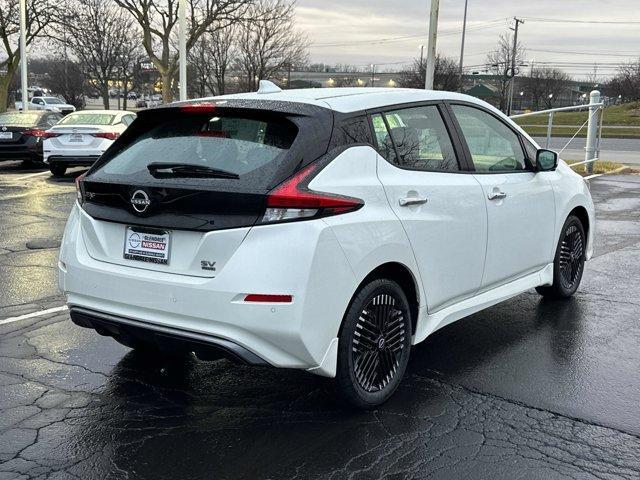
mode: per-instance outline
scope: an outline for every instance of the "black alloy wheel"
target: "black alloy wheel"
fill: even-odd
[[[361,288],[354,298],[346,314],[340,337],[338,357],[338,369],[336,379],[339,392],[348,403],[359,408],[370,408],[381,404],[391,396],[398,386],[405,371],[410,354],[412,330],[411,311],[405,294],[397,283],[387,279],[376,279]]]
[[[539,294],[551,298],[568,298],[572,296],[580,285],[584,269],[586,250],[586,237],[585,230],[580,219],[573,215],[567,218],[564,224],[557,248],[554,260],[554,273],[553,284],[550,286],[543,286],[535,288]]]

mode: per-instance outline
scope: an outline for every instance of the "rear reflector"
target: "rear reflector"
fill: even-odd
[[[244,301],[247,302],[275,303],[291,303],[293,298],[292,295],[282,295],[260,294],[249,294],[245,296]]]

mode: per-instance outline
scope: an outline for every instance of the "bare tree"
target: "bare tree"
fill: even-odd
[[[205,96],[207,90],[215,95],[224,95],[226,91],[226,76],[230,67],[236,56],[236,48],[234,44],[236,36],[236,29],[234,25],[223,28],[214,28],[206,32],[194,46],[189,55],[189,61],[196,75],[196,88],[201,96]]]
[[[523,62],[525,50],[519,41],[516,47],[516,55],[515,60],[516,68],[516,72],[512,72],[513,41],[511,35],[504,34],[499,37],[497,48],[487,56],[487,64],[488,70],[497,76],[497,85],[500,98],[499,108],[505,112],[508,102],[508,97],[510,84],[512,77],[518,73],[518,65]]]
[[[65,36],[69,47],[82,64],[91,85],[102,98],[105,109],[109,109],[109,86],[115,80],[120,80],[123,76],[123,66],[129,61],[134,45],[132,38],[136,37],[134,23],[127,13],[118,8],[112,0],[76,0],[73,4],[75,8],[60,28],[65,28],[62,32],[58,33],[58,37]]]
[[[571,77],[563,71],[556,68],[542,68],[539,76],[542,83],[542,100],[546,108],[553,108],[554,103],[558,100],[559,97],[569,89],[569,84],[571,81]]]
[[[459,67],[457,62],[453,59],[437,55],[434,70],[434,90],[458,91],[460,87]],[[426,69],[426,60],[415,59],[412,65],[408,68],[401,71],[398,80],[398,84],[402,87],[424,89],[425,85]]]
[[[607,82],[605,88],[608,95],[619,98],[623,101],[631,101],[640,100],[640,58],[636,61],[627,63],[620,66],[616,75]]]
[[[44,81],[44,86],[63,96],[67,102],[79,109],[84,108],[85,104],[84,96],[86,87],[86,78],[82,67],[79,63],[61,58],[56,58],[48,62],[47,75]]]
[[[239,26],[238,41],[238,54],[237,67],[243,74],[243,88],[247,90],[255,90],[259,80],[273,78],[276,74],[281,73],[287,68],[306,62],[308,55],[307,51],[308,43],[306,36],[295,29],[295,3],[284,0],[258,0],[248,9],[248,19]]]
[[[179,67],[179,59],[177,49],[175,48],[178,25],[178,0],[115,0],[117,4],[121,6],[131,13],[142,29],[142,44],[150,60],[158,70],[162,81],[162,94],[164,102],[172,102],[174,94],[173,86]],[[221,28],[236,23],[245,12],[247,6],[252,0],[189,0],[188,7],[188,19],[190,23],[187,35],[187,52],[191,49],[206,31],[216,28]]]
[[[10,84],[19,66],[20,57],[19,34],[19,0],[0,0],[0,42],[2,46],[0,53],[0,87],[0,112],[6,111]],[[43,36],[48,28],[56,21],[57,4],[56,0],[40,0],[28,2],[27,9],[26,42],[28,47],[37,38]]]

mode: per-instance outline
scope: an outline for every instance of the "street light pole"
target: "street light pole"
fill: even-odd
[[[466,32],[468,4],[468,0],[465,0],[464,12],[463,21],[463,26],[461,44],[461,49],[459,66],[460,86],[460,91],[464,90],[463,89],[463,67],[464,53]]]
[[[183,101],[187,100],[187,69],[186,32],[186,6],[187,0],[179,0],[178,8],[179,30],[179,88],[180,100]]]
[[[375,64],[371,64],[372,77],[371,78],[371,87],[374,87],[375,77]]]
[[[28,111],[28,78],[27,74],[26,35],[27,23],[26,19],[27,9],[26,0],[20,0],[20,54],[21,76],[21,84],[22,106],[23,111]]]
[[[437,28],[438,24],[439,4],[439,0],[431,0],[429,28],[427,54],[427,59],[425,81],[425,89],[429,90],[433,89],[434,83],[436,52]]]

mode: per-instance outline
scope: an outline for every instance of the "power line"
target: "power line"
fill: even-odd
[[[380,39],[360,40],[356,40],[348,42],[339,42],[313,43],[309,45],[315,48],[366,45],[392,43],[406,41],[412,39],[422,39],[426,38],[427,34],[413,34],[415,35],[410,35],[394,37],[389,37]],[[466,31],[475,31],[494,28],[502,25],[507,20],[504,18],[491,21],[485,22],[468,27]],[[462,33],[461,29],[453,30],[439,32],[437,36],[445,36],[456,35]]]
[[[626,25],[635,25],[640,24],[640,21],[615,21],[593,20],[581,20],[559,19],[548,18],[530,17],[522,17],[526,20],[531,22],[554,23],[564,23],[587,24],[603,24]]]
[[[566,54],[585,55],[602,55],[620,57],[631,57],[640,56],[640,50],[633,53],[626,53],[628,54],[620,53],[606,52],[602,51],[598,52],[594,51],[590,52],[586,51],[557,50],[547,49],[542,49],[528,48],[525,50],[533,52],[554,53]]]

